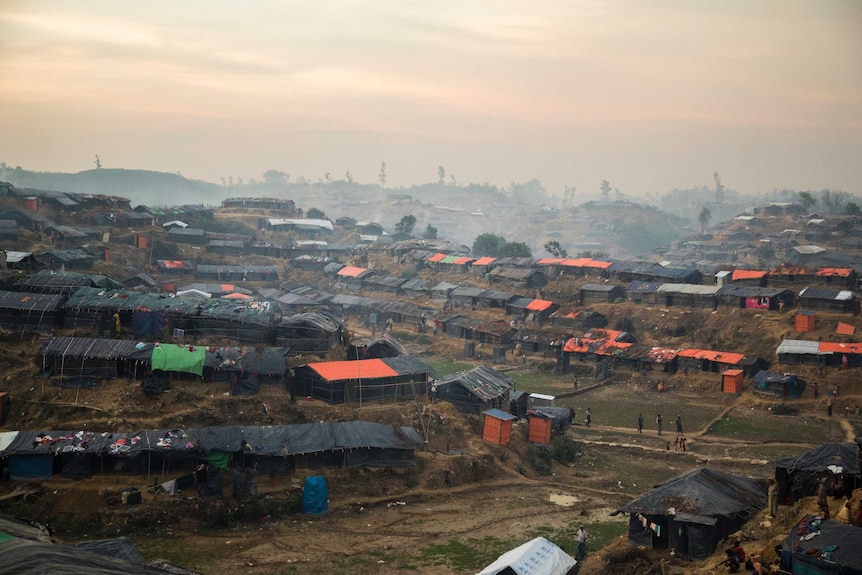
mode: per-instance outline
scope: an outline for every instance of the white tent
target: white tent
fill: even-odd
[[[577,563],[574,559],[552,542],[542,537],[539,537],[501,555],[498,559],[476,575],[497,575],[501,573],[514,573],[518,575],[566,575]]]

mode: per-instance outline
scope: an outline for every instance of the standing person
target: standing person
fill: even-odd
[[[644,421],[642,413],[638,415],[637,424],[637,430],[639,434],[642,433],[642,432]]]
[[[686,440],[685,436],[682,436],[680,439],[680,447],[682,452],[686,452]]]
[[[683,435],[683,431],[681,417],[682,416],[678,415],[675,421],[676,429],[677,436],[681,436]]]
[[[833,401],[832,397],[830,397],[827,402],[827,413],[828,417],[832,417],[833,413]]]
[[[817,498],[817,502],[822,515],[825,519],[830,519],[830,511],[827,498],[827,494],[830,477],[830,473],[827,469],[822,474],[818,487]]]
[[[819,385],[816,381],[814,384],[814,399],[816,400],[818,399],[820,394]]]
[[[122,329],[120,316],[118,312],[113,313],[113,317],[115,324],[115,335],[119,337],[121,334],[121,329]]]
[[[657,427],[659,436],[662,435],[662,427],[663,419],[661,415],[662,414],[658,414],[656,420]]]
[[[778,487],[777,483],[774,478],[769,478],[768,483],[768,505],[769,513],[770,517],[774,517],[777,515],[778,503]]]
[[[438,387],[437,383],[435,379],[431,379],[430,390],[430,395],[431,403],[436,403],[436,399],[438,388]]]
[[[583,559],[586,555],[586,544],[588,535],[585,527],[581,524],[577,533],[577,539],[578,543],[577,552],[575,559],[579,561]]]
[[[677,435],[677,437],[675,437],[674,446],[674,451],[680,451],[680,439]]]
[[[590,427],[591,421],[591,412],[590,408],[587,408],[585,418],[587,428],[588,427]]]

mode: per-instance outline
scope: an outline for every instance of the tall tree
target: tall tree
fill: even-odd
[[[850,197],[849,193],[842,191],[823,189],[820,194],[821,203],[830,215],[840,214]]]
[[[379,181],[381,187],[385,187],[387,179],[386,170],[387,166],[385,161],[382,161],[381,164],[379,173],[378,177]]]
[[[438,176],[438,184],[443,185],[445,185],[445,181],[446,173],[445,167],[441,165],[440,167],[439,165],[437,170]]]
[[[817,199],[811,192],[807,191],[799,192],[799,202],[805,209],[810,210],[816,205]]]
[[[395,225],[395,230],[396,234],[401,234],[409,236],[412,232],[417,220],[415,216],[411,214],[403,216],[401,220]]]
[[[349,170],[345,172],[345,179],[347,182],[352,184],[353,182],[353,177],[350,171]]]
[[[715,198],[717,203],[721,203],[724,201],[726,194],[726,187],[722,184],[720,176],[718,172],[714,170],[715,192]]]
[[[558,258],[567,258],[568,256],[567,251],[560,245],[559,241],[555,240],[550,240],[544,244],[544,249],[555,257]]]
[[[307,211],[306,216],[309,219],[325,219],[326,217],[324,212],[316,207],[312,207]]]
[[[274,169],[270,169],[263,174],[264,183],[269,184],[284,184],[288,181],[290,176],[284,172]]]
[[[520,242],[506,242],[500,249],[496,255],[500,257],[525,257],[527,258],[532,257],[532,251],[526,243]]]
[[[483,233],[476,237],[473,243],[471,253],[475,256],[487,256],[496,257],[503,245],[505,245],[506,241],[504,237],[491,233]]]
[[[862,209],[857,203],[853,202],[848,202],[845,206],[843,212],[844,215],[854,216],[858,216],[862,215]]]
[[[701,230],[703,233],[704,228],[708,225],[711,220],[712,216],[711,212],[707,206],[703,206],[701,211],[698,217],[698,220],[701,226]]]
[[[422,237],[425,239],[433,240],[438,238],[438,229],[430,224],[429,223],[426,227]]]
[[[96,167],[96,169],[100,169],[103,167],[102,166],[99,155],[97,154],[96,153],[94,163]]]
[[[604,200],[608,201],[611,188],[609,181],[603,180],[600,185],[600,190],[603,201]]]

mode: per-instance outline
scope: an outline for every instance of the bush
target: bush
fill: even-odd
[[[551,463],[552,461],[551,450],[545,446],[539,445],[530,446],[528,454],[530,465],[539,475],[546,476],[551,474]]]
[[[771,412],[775,415],[799,415],[799,410],[797,407],[787,404],[783,404],[772,405]]]
[[[584,447],[583,443],[575,441],[565,434],[555,435],[552,441],[553,459],[565,465],[572,465],[584,452]]]

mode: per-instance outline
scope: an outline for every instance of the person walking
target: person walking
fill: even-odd
[[[678,415],[675,421],[676,430],[677,436],[681,436],[683,435],[683,431],[681,417],[682,416]]]
[[[591,421],[591,412],[590,408],[587,408],[586,411],[585,420],[587,428],[588,427],[590,427]]]
[[[662,436],[662,427],[663,419],[661,415],[662,414],[658,414],[656,420],[657,428],[659,437],[661,434]]]
[[[686,452],[686,438],[687,437],[684,436],[680,437],[680,449],[682,452]]]
[[[640,435],[642,432],[644,421],[642,413],[638,415],[637,424],[637,430]]]
[[[577,539],[578,543],[576,556],[575,559],[579,561],[583,559],[587,555],[586,548],[586,544],[588,536],[585,526],[581,525],[577,533]]]

